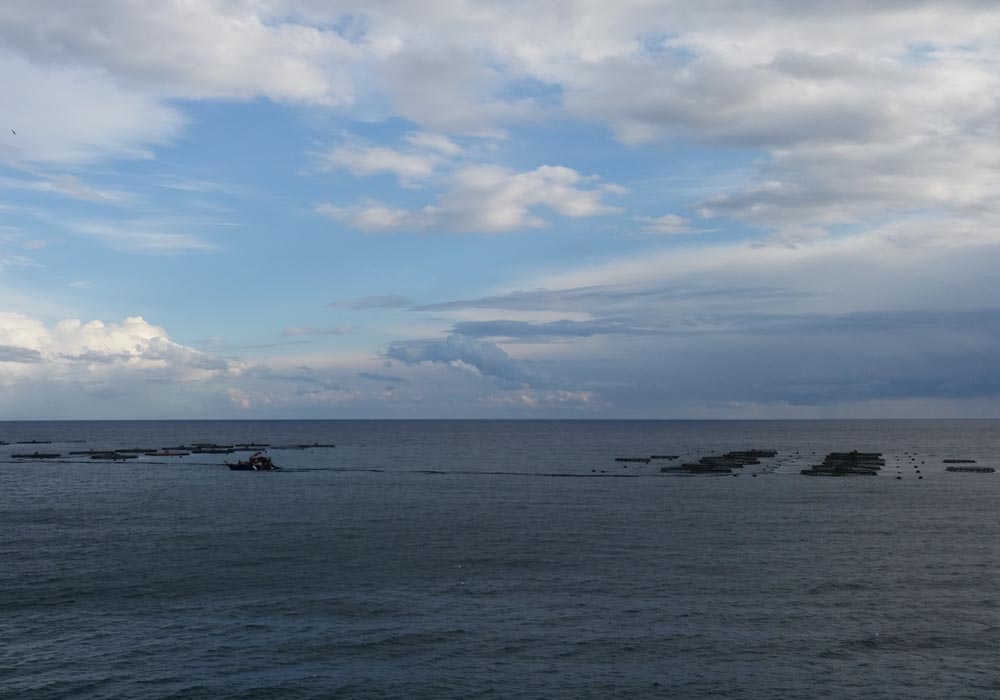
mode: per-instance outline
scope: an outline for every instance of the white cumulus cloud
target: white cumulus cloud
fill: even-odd
[[[615,192],[572,169],[561,166],[542,166],[534,170],[519,173],[503,167],[490,165],[460,167],[449,177],[449,188],[438,197],[435,203],[416,210],[397,209],[381,203],[366,203],[350,207],[321,204],[316,208],[319,213],[366,232],[402,230],[441,230],[459,233],[499,233],[546,226],[548,221],[537,213],[540,207],[564,216],[574,218],[588,218],[621,211],[605,202],[605,197]]]

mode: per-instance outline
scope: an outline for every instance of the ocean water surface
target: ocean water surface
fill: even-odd
[[[0,422],[0,442],[52,441],[48,444],[0,444],[0,696],[29,700],[73,698],[975,698],[1000,697],[1000,475],[946,473],[943,458],[977,459],[977,465],[1000,466],[1000,423],[993,421],[698,422],[668,421],[352,421],[182,422]],[[271,449],[280,473],[230,472],[219,454],[109,462],[66,454],[72,450],[254,441],[280,446],[335,442],[337,448]],[[617,463],[614,457],[669,453],[688,458],[747,448],[776,448],[779,456],[734,477],[678,477],[659,474],[660,463]],[[818,478],[798,475],[832,450],[884,452],[887,464],[876,477]],[[12,455],[36,450],[63,454],[52,461],[20,460]]]

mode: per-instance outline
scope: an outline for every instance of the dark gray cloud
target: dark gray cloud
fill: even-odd
[[[0,362],[25,363],[37,363],[42,362],[44,358],[38,350],[10,345],[0,345]]]
[[[385,352],[385,358],[409,365],[415,365],[426,362],[446,365],[460,362],[475,368],[484,375],[492,377],[503,385],[511,388],[539,384],[539,377],[529,370],[521,363],[512,358],[496,344],[452,333],[443,340],[413,340],[390,345]]]
[[[413,307],[414,311],[447,311],[467,309],[483,309],[589,311],[628,304],[662,301],[701,301],[715,299],[729,300],[770,299],[788,295],[788,290],[779,287],[714,284],[674,284],[665,285],[619,286],[601,285],[561,289],[540,289],[511,292],[507,294],[435,303]]]
[[[455,323],[452,332],[468,337],[483,338],[508,338],[518,340],[570,339],[603,335],[614,336],[696,336],[714,335],[779,336],[810,334],[848,334],[860,337],[866,334],[882,334],[908,330],[928,330],[960,336],[971,331],[978,336],[988,335],[1000,338],[1000,311],[991,309],[959,311],[905,311],[861,312],[841,314],[796,314],[705,312],[693,315],[647,313],[641,318],[619,320],[606,318],[584,321],[561,320],[543,323],[503,320]]]
[[[597,335],[655,335],[657,331],[638,327],[612,320],[600,319],[591,321],[561,320],[543,323],[536,323],[508,320],[501,320],[474,322],[458,322],[453,328],[453,332],[468,337],[553,338],[564,338],[587,337]]]

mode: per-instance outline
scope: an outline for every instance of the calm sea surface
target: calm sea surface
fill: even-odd
[[[276,421],[272,422],[142,422],[0,423],[0,441],[50,440],[57,444],[0,446],[0,698],[213,698],[1000,698],[1000,475],[946,473],[943,458],[966,458],[1000,468],[1000,422],[981,421],[729,422]],[[280,445],[335,443],[336,449],[272,450],[278,473],[230,472],[217,454],[111,463],[64,455],[70,450],[251,441]],[[613,458],[665,453],[694,457],[747,447],[779,450],[756,477],[678,477],[659,474],[659,463],[620,465]],[[832,450],[883,451],[888,463],[878,477],[812,478],[797,474]],[[37,450],[63,453],[58,462],[17,461],[11,454]]]

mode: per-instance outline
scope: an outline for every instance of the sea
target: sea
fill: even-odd
[[[0,697],[16,699],[489,698],[559,699],[620,698],[839,698],[1000,698],[1000,474],[948,473],[944,459],[974,459],[978,466],[1000,466],[1000,421],[361,421],[0,422],[0,507]],[[148,456],[116,463],[68,452],[133,447],[172,447],[197,443],[266,443],[279,472],[231,471],[223,462],[247,455]],[[662,474],[661,466],[732,450],[775,449],[778,455],[721,477]],[[830,451],[881,451],[887,463],[877,476],[826,478],[800,475]],[[677,461],[615,462],[615,458],[678,455]],[[38,450],[62,455],[51,459],[14,458]]]

